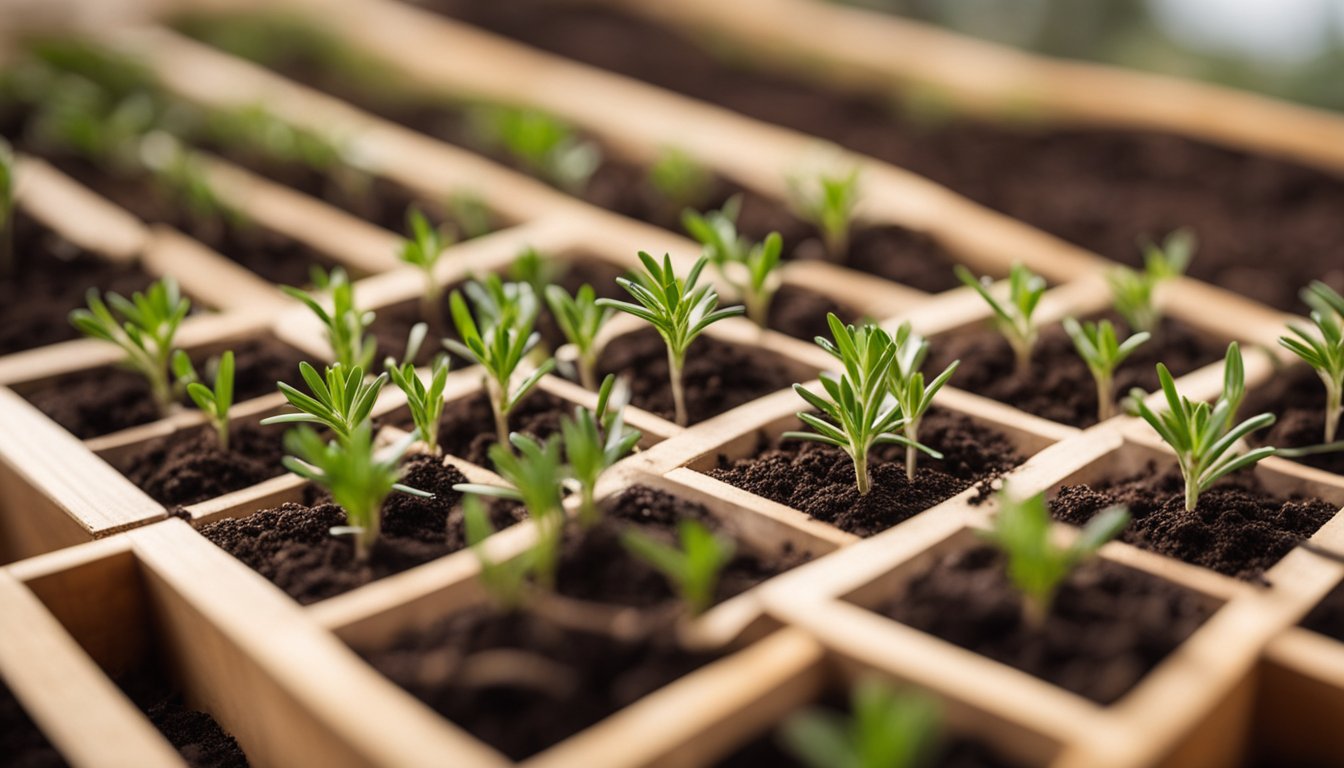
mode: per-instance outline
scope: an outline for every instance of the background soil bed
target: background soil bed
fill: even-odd
[[[233,425],[227,450],[220,447],[213,428],[205,427],[178,431],[168,436],[152,440],[117,463],[121,472],[158,502],[170,507],[194,504],[254,485],[286,472],[281,463],[284,452],[282,441],[283,430],[244,422]]]

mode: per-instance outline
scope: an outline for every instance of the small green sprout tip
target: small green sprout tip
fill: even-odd
[[[1013,349],[1018,373],[1025,374],[1030,368],[1032,354],[1039,330],[1033,318],[1034,313],[1046,289],[1046,281],[1021,264],[1015,264],[1011,269],[1008,281],[1008,301],[1003,302],[993,296],[990,291],[992,284],[989,278],[978,278],[963,266],[957,265],[955,271],[958,278],[966,285],[974,289],[990,307],[993,313],[995,324]]]
[[[690,210],[685,211],[682,218],[684,229],[703,245],[703,254],[714,266],[720,275],[742,298],[746,306],[747,317],[764,329],[768,324],[770,306],[779,284],[777,269],[781,263],[782,239],[778,232],[771,232],[762,243],[753,244],[738,235],[736,221],[741,198],[735,197],[727,202],[721,210],[700,214]]]
[[[349,441],[361,427],[369,424],[373,408],[390,375],[386,372],[371,380],[366,380],[363,369],[358,367],[347,369],[339,363],[326,368],[324,376],[320,376],[310,363],[301,362],[298,369],[312,394],[306,394],[284,382],[276,382],[289,403],[299,412],[276,415],[262,419],[261,424],[306,423],[318,424],[330,430],[339,441]]]
[[[573,418],[566,417],[561,423],[561,431],[571,482],[580,495],[579,518],[581,525],[590,526],[598,521],[598,510],[595,500],[596,487],[601,476],[611,466],[631,452],[642,436],[638,430],[626,430],[622,411],[629,400],[629,391],[623,380],[617,380],[614,375],[608,375],[601,385],[595,411],[582,407],[577,407]]]
[[[530,285],[536,297],[543,297],[548,287],[557,282],[564,276],[566,265],[562,262],[548,257],[534,247],[529,246],[522,249],[508,266],[506,272],[509,282],[524,283]]]
[[[1310,317],[1317,330],[1314,334],[1298,325],[1289,323],[1288,327],[1293,335],[1280,337],[1279,342],[1313,368],[1323,382],[1326,392],[1324,444],[1335,443],[1339,423],[1344,410],[1342,399],[1344,392],[1344,297],[1323,283],[1316,282],[1304,293],[1304,297],[1313,307]]]
[[[1123,266],[1114,268],[1106,275],[1113,297],[1113,305],[1132,331],[1157,333],[1162,314],[1155,301],[1155,290],[1161,283],[1184,274],[1195,249],[1196,241],[1193,231],[1182,229],[1171,233],[1161,246],[1150,242],[1143,245],[1145,267],[1140,272]]]
[[[1098,421],[1104,421],[1115,415],[1114,373],[1117,367],[1139,347],[1150,339],[1151,334],[1145,331],[1134,334],[1124,341],[1119,342],[1111,321],[1102,319],[1099,323],[1089,322],[1081,324],[1073,318],[1066,318],[1063,322],[1063,327],[1072,340],[1079,355],[1085,362],[1095,381],[1098,403]]]
[[[393,383],[404,393],[413,423],[424,441],[426,451],[432,455],[440,455],[437,439],[438,425],[444,406],[444,395],[450,364],[448,356],[444,354],[436,355],[430,369],[430,378],[428,386],[418,374],[412,360],[427,329],[422,322],[413,327],[411,340],[408,345],[407,360],[399,364],[391,356],[385,360],[384,366]]]
[[[682,373],[686,352],[692,342],[706,329],[714,323],[745,312],[745,307],[737,306],[717,309],[718,294],[711,285],[697,286],[700,275],[708,261],[702,256],[683,279],[676,275],[670,255],[665,255],[662,265],[648,253],[640,252],[639,256],[644,269],[634,274],[636,279],[618,278],[617,282],[639,303],[633,303],[609,299],[598,299],[598,307],[609,307],[645,320],[657,330],[666,344],[668,357],[670,384],[674,402],[674,416],[677,425],[686,426],[689,422],[682,380]]]
[[[820,173],[812,176],[794,176],[789,178],[790,201],[797,214],[820,230],[827,252],[832,260],[839,261],[843,259],[849,247],[850,231],[855,209],[859,198],[859,170],[855,168],[843,174]]]
[[[683,150],[671,146],[662,150],[648,172],[649,183],[662,199],[668,211],[673,212],[689,208],[698,208],[704,204],[713,190],[714,178],[710,172]]]
[[[591,391],[597,389],[596,372],[597,359],[601,351],[598,339],[601,330],[615,311],[609,306],[599,306],[595,291],[591,285],[584,284],[572,298],[560,285],[548,285],[545,290],[545,298],[557,325],[576,353],[575,365],[581,386]]]
[[[674,587],[691,615],[699,615],[713,605],[720,572],[732,559],[735,549],[733,540],[714,534],[698,521],[687,519],[678,524],[679,547],[663,543],[635,529],[627,530],[622,537],[622,543],[631,553],[646,561],[665,576]]]
[[[926,384],[924,376],[920,369],[927,355],[929,346],[927,339],[914,333],[910,324],[906,322],[899,327],[893,340],[896,351],[888,371],[889,389],[897,403],[904,418],[903,435],[909,442],[906,446],[906,464],[907,480],[914,482],[917,465],[919,430],[922,419],[932,404],[934,398],[955,372],[959,365],[959,361],[954,361],[931,381]]]
[[[443,287],[435,276],[435,269],[447,247],[452,244],[452,236],[441,228],[435,228],[418,208],[412,207],[407,212],[407,222],[409,237],[403,241],[398,252],[398,258],[403,262],[420,270],[424,280],[424,289],[421,296],[421,318],[426,322],[437,323],[441,315],[439,308]]]
[[[482,108],[473,113],[475,129],[484,142],[505,152],[529,172],[560,188],[579,193],[602,162],[601,151],[595,143],[579,138],[571,127],[551,116],[536,110],[495,106]]]
[[[812,768],[923,768],[936,758],[940,735],[941,708],[937,700],[922,692],[898,690],[875,678],[865,678],[856,685],[851,694],[850,713],[846,715],[822,709],[808,709],[791,716],[784,722],[780,735],[784,747],[804,764]]]
[[[233,402],[235,363],[233,350],[224,351],[214,366],[214,384],[213,389],[202,382],[186,352],[180,349],[175,351],[172,361],[173,371],[179,385],[185,387],[188,395],[202,412],[215,430],[220,447],[227,450],[229,445],[229,411]]]
[[[317,295],[312,295],[301,289],[289,286],[281,286],[284,292],[307,306],[321,322],[336,362],[348,370],[356,367],[369,370],[376,352],[376,339],[367,330],[374,320],[374,312],[358,310],[356,303],[354,286],[344,268],[336,267],[329,274],[315,267],[311,273]],[[331,311],[326,310],[319,298],[324,292],[331,303]]]
[[[453,222],[464,239],[468,240],[483,236],[491,232],[493,228],[493,216],[491,210],[481,196],[471,191],[461,190],[449,196],[446,206],[449,218]]]
[[[528,596],[528,580],[535,565],[533,550],[529,550],[511,559],[497,561],[486,552],[486,540],[496,532],[485,505],[480,496],[468,495],[463,498],[463,510],[466,539],[480,566],[478,578],[486,591],[498,607],[507,612],[515,611],[523,606]]]

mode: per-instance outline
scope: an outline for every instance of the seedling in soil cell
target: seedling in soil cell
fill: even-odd
[[[426,452],[438,456],[440,452],[437,440],[438,425],[444,406],[443,392],[446,386],[450,363],[447,354],[438,354],[430,367],[430,382],[427,386],[417,373],[413,360],[427,332],[427,325],[419,323],[412,328],[404,362],[399,364],[389,356],[385,361],[384,366],[393,383],[404,393],[414,426],[424,440]]]
[[[0,278],[8,277],[16,272],[13,248],[14,244],[13,223],[14,197],[14,159],[11,147],[4,139],[0,137]]]
[[[896,690],[879,680],[868,678],[860,681],[852,690],[849,715],[818,709],[805,710],[787,718],[779,733],[784,747],[802,763],[813,768],[922,768],[936,758],[941,714],[938,702],[926,694]]]
[[[1008,302],[1002,302],[991,294],[992,281],[989,277],[977,278],[965,266],[957,265],[955,270],[957,277],[965,284],[976,290],[993,311],[995,325],[1014,350],[1017,372],[1022,375],[1030,369],[1031,357],[1040,330],[1032,317],[1046,289],[1046,281],[1021,264],[1015,264],[1011,269],[1008,281]]]
[[[480,565],[478,579],[497,607],[506,611],[513,611],[521,608],[527,598],[529,579],[534,567],[534,550],[529,550],[509,560],[496,561],[485,552],[485,540],[496,533],[482,499],[475,495],[468,495],[462,500],[466,538]]]
[[[924,376],[920,369],[928,353],[929,345],[926,339],[913,332],[907,321],[899,327],[894,340],[896,351],[888,371],[890,392],[897,402],[904,417],[903,435],[912,443],[906,446],[906,463],[907,479],[913,482],[916,472],[918,451],[916,447],[920,423],[937,393],[956,371],[960,361],[954,361],[930,382],[926,385]]]
[[[1244,367],[1237,343],[1232,341],[1226,354],[1223,391],[1212,407],[1204,402],[1194,403],[1177,392],[1173,378],[1165,366],[1158,362],[1156,369],[1167,403],[1167,410],[1156,414],[1143,400],[1144,392],[1136,390],[1131,396],[1139,414],[1176,453],[1178,464],[1185,481],[1185,504],[1188,511],[1195,510],[1199,495],[1224,476],[1253,464],[1277,452],[1274,447],[1263,447],[1243,452],[1240,446],[1241,439],[1252,432],[1272,425],[1276,419],[1273,414],[1263,413],[1236,424],[1236,413],[1244,396]]]
[[[688,210],[682,215],[683,226],[703,247],[703,255],[708,258],[723,279],[735,289],[745,303],[747,317],[762,329],[767,326],[771,301],[778,289],[779,279],[777,271],[781,258],[782,240],[778,232],[771,232],[762,243],[754,244],[739,236],[735,225],[741,198],[733,197],[721,210],[701,214]]]
[[[1341,324],[1344,319],[1344,297],[1323,283],[1313,283],[1304,295],[1312,305],[1311,319],[1318,332],[1314,334],[1295,324],[1288,324],[1288,329],[1296,336],[1280,336],[1280,343],[1312,367],[1320,377],[1326,389],[1324,444],[1335,443],[1338,425],[1344,409],[1340,400],[1344,391],[1344,328]]]
[[[404,453],[419,436],[413,432],[388,449],[381,457],[375,457],[371,424],[364,422],[345,440],[326,441],[310,427],[304,426],[287,431],[284,440],[288,455],[282,460],[286,468],[328,491],[334,503],[345,511],[349,525],[330,529],[332,535],[354,534],[356,560],[364,561],[380,532],[382,503],[391,492],[398,491],[427,499],[434,495],[398,483],[398,466]]]
[[[455,290],[450,298],[451,312],[460,340],[445,339],[443,343],[452,351],[481,365],[496,424],[498,444],[506,449],[509,444],[508,415],[556,365],[554,359],[547,359],[515,386],[512,382],[524,358],[540,342],[540,335],[532,330],[537,312],[537,298],[527,283],[502,283],[496,275],[489,275],[484,283],[473,282],[466,287],[472,296],[477,318],[473,317],[461,292]]]
[[[1113,268],[1106,277],[1112,291],[1114,308],[1124,319],[1132,331],[1156,333],[1161,319],[1161,313],[1154,301],[1155,290],[1162,282],[1181,276],[1185,272],[1196,246],[1194,231],[1182,229],[1170,233],[1161,246],[1151,243],[1144,245],[1144,268],[1140,271],[1121,266]]]
[[[1092,518],[1068,546],[1057,545],[1051,538],[1051,522],[1044,494],[1018,500],[1005,490],[998,494],[999,510],[995,517],[993,528],[983,535],[1005,553],[1008,577],[1022,594],[1024,616],[1031,626],[1038,628],[1044,624],[1059,585],[1078,566],[1094,555],[1104,544],[1117,536],[1130,522],[1129,510],[1120,506],[1107,508]]]
[[[1063,320],[1063,327],[1072,340],[1080,356],[1085,362],[1095,381],[1098,400],[1098,421],[1104,421],[1115,415],[1114,371],[1124,360],[1152,336],[1148,331],[1136,333],[1123,342],[1119,342],[1111,322],[1104,319],[1096,323],[1092,322],[1080,323],[1071,317]]]
[[[325,368],[325,376],[320,376],[308,362],[300,362],[299,372],[313,394],[306,394],[284,382],[278,382],[277,386],[292,406],[300,412],[275,415],[261,420],[264,425],[287,423],[315,423],[327,428],[342,442],[351,440],[359,428],[369,423],[373,407],[389,376],[386,372],[371,380],[367,380],[361,367],[347,368],[339,364]]]
[[[299,127],[279,117],[262,105],[254,104],[246,107],[212,112],[208,117],[205,129],[207,135],[222,144],[265,158],[298,165],[325,173],[344,167],[344,152],[332,141],[319,133]]]
[[[70,322],[84,335],[117,345],[126,353],[126,364],[143,375],[149,384],[153,398],[162,416],[170,413],[176,402],[176,393],[171,378],[170,365],[175,334],[190,308],[190,301],[181,295],[177,284],[171,277],[165,277],[149,286],[144,292],[135,292],[130,300],[114,293],[108,294],[105,303],[96,288],[90,289],[87,298],[88,308],[74,310],[70,315]]]
[[[495,106],[479,108],[473,115],[475,129],[483,142],[506,153],[530,173],[560,188],[573,192],[581,192],[601,162],[601,152],[596,144],[578,137],[571,128],[555,118],[535,110]]]
[[[443,289],[434,272],[446,248],[452,244],[452,237],[442,230],[434,227],[419,209],[412,207],[407,212],[407,224],[409,236],[401,245],[397,255],[401,261],[420,270],[424,281],[424,289],[421,295],[421,316],[423,321],[437,323],[440,316],[439,307]]]
[[[683,150],[670,147],[661,151],[657,159],[648,171],[649,182],[665,203],[667,210],[674,212],[690,208],[697,209],[704,205],[713,190],[714,180],[712,174]]]
[[[897,347],[891,336],[877,325],[869,324],[857,328],[843,324],[833,313],[827,316],[835,342],[818,337],[816,342],[841,361],[845,371],[838,376],[824,372],[820,378],[826,397],[814,393],[799,384],[794,384],[794,391],[821,415],[801,411],[796,416],[814,432],[786,432],[782,438],[814,441],[841,448],[853,461],[857,489],[861,495],[870,491],[869,454],[873,446],[880,444],[898,444],[916,448],[935,458],[942,459],[942,454],[899,434],[905,427],[905,418],[900,404],[889,390],[889,370],[897,352]]]
[[[678,525],[679,547],[665,544],[636,530],[626,530],[621,539],[626,549],[664,574],[675,589],[691,615],[699,615],[712,606],[720,572],[732,558],[736,546],[731,540],[717,535],[696,520],[681,520]]]
[[[492,228],[492,219],[490,210],[480,195],[467,191],[458,191],[449,196],[446,206],[450,220],[454,223],[464,239],[472,239],[489,233]]]
[[[820,230],[829,257],[836,261],[842,260],[848,250],[852,223],[859,194],[859,170],[855,168],[846,173],[836,175],[822,173],[812,176],[795,176],[788,179],[791,204],[797,214]]]
[[[598,519],[595,491],[602,474],[631,451],[641,438],[641,432],[634,430],[626,430],[623,418],[623,411],[629,399],[628,388],[613,375],[608,375],[601,386],[595,412],[583,407],[577,408],[573,418],[565,418],[561,424],[561,433],[569,469],[568,485],[573,486],[580,495],[579,522],[587,527],[595,524]]]
[[[617,281],[639,304],[609,299],[598,299],[598,307],[610,307],[642,319],[651,324],[662,337],[667,347],[670,382],[674,402],[675,420],[680,427],[689,423],[686,407],[682,375],[686,351],[694,340],[713,323],[744,313],[746,308],[739,306],[717,309],[718,296],[712,285],[696,286],[707,261],[702,255],[683,280],[676,275],[670,255],[665,255],[662,265],[645,251],[638,255],[645,269],[635,273],[635,279],[619,277]]]
[[[535,296],[544,297],[549,286],[559,281],[564,275],[565,265],[555,259],[546,257],[536,248],[529,246],[518,253],[505,272],[509,281],[519,283],[525,283],[531,287]]]
[[[316,294],[311,295],[301,289],[282,285],[283,292],[304,303],[317,317],[323,326],[336,363],[348,370],[353,368],[370,369],[376,350],[376,340],[367,330],[374,320],[374,312],[358,310],[356,304],[354,287],[343,267],[336,267],[329,274],[316,267],[311,271]],[[327,310],[319,300],[321,293],[326,293],[331,303],[331,311]]]
[[[213,389],[202,382],[186,352],[178,349],[172,358],[172,367],[179,386],[185,386],[188,396],[193,400],[215,430],[220,447],[227,450],[229,441],[229,413],[233,400],[235,361],[232,350],[225,351],[214,366],[214,384]]]
[[[610,306],[599,306],[595,291],[591,285],[584,284],[572,298],[560,285],[548,285],[545,290],[545,297],[557,325],[576,353],[575,365],[580,382],[585,389],[592,390],[597,387],[596,372],[597,359],[601,350],[598,344],[599,333],[614,311]]]

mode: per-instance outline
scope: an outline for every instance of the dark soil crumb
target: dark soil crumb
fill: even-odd
[[[1104,705],[1115,702],[1198,628],[1213,612],[1200,596],[1148,574],[1105,561],[1093,561],[1081,567],[1061,584],[1043,628],[1035,629],[1024,621],[1020,594],[1006,577],[1003,556],[991,547],[979,547],[950,554],[915,576],[900,594],[877,610],[893,619],[1009,665]]]
[[[697,423],[791,385],[795,378],[780,361],[763,352],[720,341],[708,335],[702,335],[694,341],[686,356],[683,373],[686,400],[690,423]],[[598,363],[599,377],[613,372],[630,380],[633,405],[669,420],[674,418],[674,407],[669,379],[666,347],[661,337],[652,327],[642,329],[617,337],[603,351]]]
[[[953,386],[1004,402],[1038,416],[1072,426],[1087,427],[1097,423],[1097,397],[1093,376],[1060,325],[1043,328],[1033,355],[1032,369],[1025,375],[1017,374],[1015,357],[1007,341],[997,331],[987,330],[946,336],[931,343],[930,359],[925,370],[940,371],[954,360],[962,361],[951,382]],[[1116,369],[1114,393],[1118,404],[1134,386],[1152,392],[1159,387],[1155,366],[1162,361],[1177,377],[1224,358],[1226,343],[1212,340],[1186,324],[1165,317],[1157,336],[1138,348]],[[1117,317],[1110,316],[1120,340],[1130,335],[1126,326]]]
[[[184,430],[149,442],[121,462],[121,469],[131,481],[157,501],[169,507],[194,504],[254,485],[286,472],[280,461],[283,456],[282,429],[264,427],[247,421],[232,426],[228,450],[221,448],[212,427]]]
[[[1263,573],[1335,515],[1339,507],[1319,499],[1296,496],[1281,499],[1265,491],[1252,475],[1242,473],[1226,479],[1200,495],[1197,508],[1193,513],[1185,510],[1183,479],[1175,469],[1160,471],[1151,462],[1142,474],[1092,485],[1064,486],[1051,504],[1052,515],[1065,522],[1080,526],[1109,505],[1125,504],[1134,518],[1119,538],[1136,546],[1245,580],[1263,580]]]
[[[384,503],[382,532],[364,563],[355,562],[351,537],[332,537],[329,528],[347,524],[343,511],[331,503],[317,503],[313,506],[288,503],[274,509],[262,510],[243,518],[225,519],[201,527],[202,534],[275,584],[300,603],[307,604],[325,599],[456,551],[466,546],[461,510],[455,507],[460,496],[452,487],[467,480],[459,471],[431,457],[420,455],[405,460],[402,483],[436,494],[434,498],[424,499],[395,493]],[[522,519],[521,511],[510,505],[491,505],[491,516],[498,530]]]
[[[1299,365],[1275,373],[1270,381],[1249,393],[1241,412],[1247,415],[1269,411],[1277,416],[1277,422],[1268,429],[1251,435],[1248,439],[1257,445],[1270,445],[1282,448],[1294,448],[1320,444],[1324,441],[1325,417],[1325,387],[1318,375],[1306,366]],[[1344,475],[1344,450],[1292,459],[1306,465]],[[1336,440],[1344,439],[1344,418],[1337,427]]]
[[[234,738],[229,734],[207,713],[191,709],[183,698],[157,670],[143,669],[126,676],[118,681],[123,690],[149,718],[153,724],[181,754],[186,763],[194,768],[247,768],[249,762]]]
[[[799,510],[851,533],[865,537],[881,532],[975,485],[991,480],[1024,460],[1006,436],[959,414],[934,407],[926,416],[920,431],[920,441],[945,454],[941,462],[921,455],[914,484],[906,479],[903,446],[878,446],[870,455],[871,488],[867,496],[858,494],[852,460],[840,449],[809,441],[763,441],[755,456],[730,462],[721,456],[719,465],[708,473],[715,478]]]
[[[675,645],[674,633],[661,631],[633,641],[568,629],[529,613],[499,613],[487,606],[460,611],[421,631],[404,634],[386,649],[356,649],[379,671],[445,717],[515,760],[522,760],[590,726],[669,683],[714,660],[717,654],[688,652]]]
[[[68,765],[29,717],[9,688],[0,679],[0,753],[6,766],[13,768],[63,768]]]
[[[488,456],[489,447],[497,442],[493,411],[487,395],[483,392],[478,393],[446,403],[439,424],[439,441],[443,451],[483,467],[494,468]],[[510,429],[543,441],[559,431],[562,417],[574,415],[575,406],[545,391],[535,390],[509,416]]]

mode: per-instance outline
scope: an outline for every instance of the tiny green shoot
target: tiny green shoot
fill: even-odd
[[[615,311],[609,306],[599,306],[595,292],[591,285],[584,284],[572,298],[560,285],[548,285],[545,290],[545,298],[558,327],[576,353],[575,365],[581,385],[590,391],[597,388],[596,373],[597,360],[601,350],[598,344],[599,332]]]
[[[897,690],[877,678],[863,678],[851,691],[850,714],[846,715],[819,708],[803,710],[789,717],[783,724],[780,735],[784,748],[810,768],[925,768],[937,755],[941,709],[937,700],[922,692]]]
[[[691,615],[699,615],[713,605],[720,572],[731,560],[736,548],[732,540],[715,534],[698,521],[685,519],[678,523],[679,546],[665,544],[635,529],[629,529],[622,535],[622,543],[628,551],[651,565],[663,574],[673,586]]]
[[[714,266],[719,274],[742,298],[746,307],[746,314],[758,327],[765,328],[768,321],[770,306],[779,284],[777,269],[781,262],[782,240],[778,232],[771,232],[762,243],[753,244],[738,235],[736,223],[741,198],[735,197],[727,202],[721,210],[700,214],[690,210],[685,211],[682,218],[683,226],[689,234],[702,244],[703,254]]]
[[[438,425],[444,406],[444,393],[450,366],[449,357],[442,353],[436,356],[430,368],[430,380],[427,386],[418,374],[413,361],[428,327],[422,322],[413,327],[408,345],[405,361],[399,364],[391,357],[386,358],[384,366],[393,383],[404,393],[413,423],[424,441],[426,451],[432,455],[440,455],[440,449],[437,441]]]
[[[323,377],[308,362],[301,362],[298,369],[312,394],[306,394],[286,382],[276,382],[289,403],[299,412],[281,414],[264,418],[261,424],[306,423],[318,424],[330,430],[340,442],[349,441],[362,425],[369,423],[374,405],[389,377],[386,372],[371,380],[366,380],[363,369],[358,367],[348,369],[339,363],[326,368]]]
[[[718,296],[712,285],[697,286],[698,280],[708,260],[702,256],[683,279],[676,275],[670,255],[665,255],[662,265],[649,254],[641,251],[639,257],[645,269],[635,273],[635,279],[617,278],[618,282],[639,304],[610,299],[599,299],[596,306],[609,307],[645,320],[656,329],[666,343],[675,422],[681,427],[689,423],[682,378],[685,356],[690,344],[713,323],[745,313],[745,307],[737,306],[717,309]]]
[[[8,277],[16,273],[17,268],[14,258],[14,157],[10,144],[0,136],[0,278]]]
[[[1132,331],[1156,333],[1162,316],[1154,300],[1156,287],[1163,282],[1182,275],[1188,266],[1196,246],[1196,239],[1192,230],[1180,229],[1169,234],[1161,246],[1150,242],[1144,245],[1144,268],[1140,271],[1121,266],[1108,271],[1107,278],[1113,297],[1113,305]]]
[[[424,287],[421,297],[421,318],[427,322],[436,322],[441,315],[439,309],[443,288],[435,274],[435,269],[447,247],[452,244],[452,237],[442,229],[434,227],[418,208],[412,206],[407,212],[407,225],[409,236],[401,245],[397,255],[401,261],[420,270],[424,281]]]
[[[595,498],[596,488],[603,473],[632,450],[642,437],[638,430],[626,430],[622,411],[629,401],[629,388],[613,375],[608,375],[601,385],[595,411],[578,406],[572,419],[567,417],[561,421],[561,431],[571,482],[566,484],[575,486],[580,498],[578,518],[582,525],[590,526],[596,523],[599,516]]]
[[[579,138],[570,126],[547,114],[531,109],[496,106],[480,108],[472,114],[475,128],[482,141],[505,152],[527,171],[562,189],[572,192],[581,192],[602,161],[601,151],[595,143]]]
[[[548,286],[557,282],[563,277],[565,270],[565,263],[547,257],[534,247],[528,246],[521,250],[507,268],[506,272],[509,282],[524,283],[530,285],[536,297],[543,297]]]
[[[478,579],[497,607],[507,612],[515,611],[522,607],[528,597],[528,580],[534,566],[534,550],[529,550],[511,559],[497,561],[485,552],[485,541],[496,532],[481,496],[469,494],[463,498],[464,527],[468,544],[475,555],[480,567]]]
[[[705,203],[713,190],[714,178],[708,170],[683,150],[675,147],[665,147],[648,170],[648,179],[650,184],[663,200],[668,211],[674,212],[689,208],[699,208]]]
[[[465,190],[459,190],[448,197],[446,206],[449,218],[455,225],[464,240],[472,239],[491,233],[493,226],[493,219],[491,211],[479,194]]]
[[[181,295],[176,281],[168,276],[148,286],[144,292],[135,292],[129,300],[115,293],[107,294],[106,304],[96,288],[91,288],[87,295],[88,309],[76,309],[70,313],[70,322],[84,335],[117,345],[125,352],[129,366],[147,379],[152,396],[161,414],[167,415],[175,404],[177,394],[171,380],[170,364],[176,332],[190,309],[190,301]]]
[[[329,274],[316,267],[311,271],[316,293],[312,295],[302,289],[283,285],[282,290],[288,295],[302,302],[315,314],[323,326],[336,363],[348,370],[353,368],[370,369],[376,350],[376,339],[367,331],[374,319],[374,312],[358,310],[356,303],[354,286],[344,268],[336,267]],[[319,299],[321,293],[327,294],[333,308],[329,312]]]
[[[1135,333],[1123,342],[1119,342],[1113,325],[1109,320],[1081,323],[1071,317],[1063,321],[1063,328],[1072,340],[1079,355],[1085,362],[1094,379],[1098,401],[1098,421],[1104,421],[1115,415],[1114,373],[1117,367],[1139,347],[1151,338],[1151,334],[1146,331]]]
[[[1276,452],[1274,447],[1263,447],[1243,452],[1239,446],[1241,439],[1252,432],[1272,425],[1276,419],[1273,414],[1263,413],[1236,424],[1236,413],[1244,396],[1244,367],[1237,342],[1231,342],[1225,358],[1223,391],[1212,407],[1206,402],[1193,403],[1177,391],[1173,378],[1165,366],[1159,362],[1156,367],[1168,408],[1158,415],[1144,402],[1142,390],[1132,393],[1132,401],[1139,414],[1176,453],[1179,467],[1185,481],[1185,503],[1187,511],[1194,511],[1200,494],[1226,475],[1252,465]]]
[[[904,322],[898,329],[893,341],[896,351],[888,371],[889,390],[899,406],[904,419],[903,434],[909,442],[906,446],[906,471],[908,480],[914,482],[917,465],[919,430],[922,419],[932,404],[934,398],[955,372],[959,365],[959,361],[954,361],[931,381],[926,384],[921,368],[927,356],[929,344],[926,338],[914,333],[909,322]]]
[[[824,172],[809,176],[793,176],[788,179],[791,205],[800,217],[816,226],[821,233],[829,257],[835,261],[843,260],[849,247],[851,227],[859,197],[859,170],[855,168],[843,174],[833,174]]]
[[[1313,333],[1291,322],[1287,325],[1293,336],[1279,337],[1280,344],[1295,354],[1315,370],[1325,386],[1326,393],[1324,443],[1335,443],[1339,421],[1344,411],[1344,328],[1340,322],[1344,317],[1344,298],[1323,283],[1316,283],[1306,294],[1315,305],[1310,316],[1317,332]]]
[[[1008,301],[1002,302],[990,293],[992,282],[989,277],[978,278],[961,264],[955,270],[957,276],[962,282],[976,291],[990,307],[993,313],[995,324],[1013,349],[1018,373],[1025,374],[1030,368],[1032,354],[1039,331],[1033,315],[1046,289],[1046,281],[1018,262],[1011,268],[1008,280]]]
[[[185,386],[187,395],[193,400],[215,430],[220,448],[227,450],[229,445],[229,411],[233,402],[235,363],[233,350],[223,352],[215,366],[213,389],[202,382],[186,352],[180,349],[175,351],[172,361],[172,367],[179,386]]]
[[[992,529],[983,534],[1005,554],[1008,577],[1023,595],[1023,616],[1031,627],[1038,629],[1044,624],[1059,585],[1078,566],[1094,555],[1103,545],[1120,534],[1130,521],[1129,511],[1123,506],[1110,507],[1093,516],[1068,546],[1061,546],[1053,542],[1050,517],[1043,493],[1024,499],[1014,498],[1006,489],[998,494],[999,510],[995,516]]]

